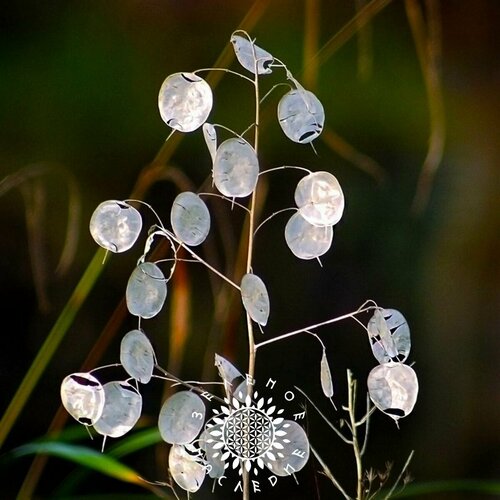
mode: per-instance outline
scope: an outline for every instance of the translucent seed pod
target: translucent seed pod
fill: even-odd
[[[168,398],[164,403],[159,414],[158,425],[160,433],[163,440],[172,444],[186,444],[192,442],[199,433],[204,423],[205,411],[205,405],[199,396],[192,392],[186,391],[181,391]]]
[[[295,422],[290,420],[284,420],[282,424],[276,430],[277,433],[285,432],[286,433],[282,439],[283,449],[276,451],[274,460],[270,460],[265,464],[274,474],[281,477],[288,476],[301,470],[305,465],[309,458],[310,451],[308,439],[306,434],[302,427]]]
[[[388,363],[389,361],[400,362],[406,361],[410,352],[411,347],[410,330],[406,320],[402,314],[398,311],[393,309],[377,309],[368,323],[367,328],[371,343],[372,352],[379,363]]]
[[[72,417],[82,424],[87,426],[92,425],[101,417],[103,411],[105,400],[105,393],[102,385],[94,376],[89,373],[74,373],[64,378],[60,390],[61,399],[64,407]]]
[[[370,372],[367,383],[370,397],[376,407],[396,421],[408,415],[412,410],[416,402],[419,387],[416,374],[412,368],[403,363],[390,363],[378,365]]]
[[[129,312],[133,315],[146,319],[154,317],[162,308],[167,295],[167,287],[164,275],[156,264],[149,262],[145,262],[138,265],[132,273],[127,284],[126,293],[126,301]]]
[[[319,136],[323,129],[325,117],[324,109],[321,103],[313,93],[302,88],[298,88],[290,91],[283,96],[278,105],[278,119],[281,127],[286,136],[291,140],[297,143],[310,143]]]
[[[213,448],[217,441],[209,434],[214,430],[221,432],[222,426],[216,424],[204,430],[200,435],[199,442],[200,447],[205,453],[205,457],[207,469],[210,478],[217,479],[223,476],[227,465],[221,458],[222,454],[220,449]]]
[[[158,102],[161,117],[168,126],[176,130],[183,132],[190,132],[195,130],[201,126],[207,119],[213,105],[213,96],[212,91],[207,82],[198,76],[192,73],[176,73],[167,77],[160,88]]]
[[[322,358],[320,365],[320,378],[322,390],[326,397],[330,398],[334,396],[334,391],[332,377],[330,369],[325,350],[323,350]]]
[[[245,309],[253,321],[263,326],[267,324],[270,312],[270,307],[269,296],[265,285],[261,278],[252,273],[248,273],[243,276],[241,283],[241,291],[242,301]]]
[[[101,435],[115,438],[123,436],[134,427],[140,417],[142,409],[142,397],[138,391],[128,382],[120,381],[114,381],[104,384],[105,402],[101,417],[94,423],[94,429]]]
[[[206,473],[205,466],[196,461],[195,458],[190,455],[183,445],[174,445],[170,448],[169,459],[169,470],[172,477],[179,486],[186,491],[193,493],[199,490],[204,480]]]
[[[217,150],[213,166],[213,176],[214,182],[218,190],[224,195],[228,197],[244,197],[250,195],[253,191],[257,183],[259,171],[259,164],[255,151],[249,143],[243,139],[239,138],[230,138],[222,143]]]
[[[209,233],[211,221],[209,211],[204,201],[197,195],[191,192],[181,192],[175,199],[172,206],[170,219],[173,231],[180,240],[187,245],[192,246],[196,246],[204,242]]]
[[[302,178],[297,185],[295,192],[295,201],[301,215],[311,224],[319,226],[328,226],[337,224],[343,214],[345,203],[344,195],[337,178],[328,172],[322,171],[318,171],[310,174]]]
[[[209,122],[204,123],[202,128],[205,141],[213,162],[215,161],[215,157],[217,148],[217,133],[215,127]]]
[[[288,246],[294,255],[305,260],[313,259],[319,257],[327,252],[331,246],[333,239],[333,230],[331,226],[322,227],[313,225],[306,221],[299,212],[296,212],[289,220],[285,228],[285,238]]]
[[[216,353],[215,356],[215,365],[217,368],[219,375],[223,382],[226,394],[228,397],[231,396],[242,380],[244,381],[245,379],[239,370],[231,363],[226,359]]]
[[[155,362],[155,356],[153,348],[147,336],[140,330],[135,329],[127,333],[122,339],[120,349],[120,361],[126,371],[130,376],[144,384],[148,383],[151,379]]]
[[[114,200],[108,200],[98,205],[91,217],[89,227],[91,235],[98,245],[112,252],[117,253],[124,252],[132,247],[139,235],[142,227],[142,219],[140,213],[134,208],[125,202]]]
[[[270,74],[272,70],[271,66],[274,61],[273,55],[249,41],[247,38],[233,34],[230,40],[233,45],[235,54],[240,64],[246,69],[255,75],[255,69],[257,66],[257,74]]]

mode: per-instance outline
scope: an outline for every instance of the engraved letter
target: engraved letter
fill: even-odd
[[[233,491],[236,492],[238,489],[241,492],[243,492],[242,483],[243,482],[239,481]]]
[[[284,396],[287,401],[292,401],[295,397],[294,393],[291,391],[287,391]]]
[[[300,458],[304,458],[306,454],[306,452],[299,449],[295,449],[292,453],[292,455],[299,456]]]
[[[297,413],[293,415],[295,420],[296,421],[300,419],[304,419],[305,417],[305,411],[302,412],[298,413]]]
[[[285,472],[289,475],[293,474],[294,471],[295,473],[295,469],[289,464],[287,464],[284,468]]]
[[[203,418],[203,417],[202,413],[197,412],[193,412],[191,416],[192,416],[193,419],[198,419],[202,420]]]

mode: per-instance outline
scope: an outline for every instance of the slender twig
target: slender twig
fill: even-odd
[[[388,493],[384,498],[384,500],[386,500],[390,498],[394,492],[398,485],[403,475],[409,466],[414,454],[414,450],[412,450],[405,463],[398,477]]]
[[[322,467],[325,475],[327,477],[331,480],[334,485],[342,494],[347,500],[351,500],[351,498],[345,491],[340,484],[333,475],[331,471],[324,461],[321,458],[315,449],[310,444],[310,449],[311,451]]]

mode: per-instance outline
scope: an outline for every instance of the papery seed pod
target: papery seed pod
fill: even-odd
[[[335,176],[326,171],[318,171],[310,174],[302,178],[297,185],[295,192],[295,201],[301,215],[311,224],[319,226],[330,226],[338,223],[343,214],[345,202],[343,193],[339,183]]]
[[[175,199],[172,205],[171,214],[171,220],[172,228],[177,237],[184,243],[189,246],[197,246],[204,242],[209,233],[211,221],[208,209],[204,201],[197,195],[191,192],[181,192]]]
[[[272,70],[271,66],[274,61],[273,55],[251,42],[247,38],[234,34],[233,33],[230,40],[233,45],[235,54],[240,64],[249,71],[254,74],[257,67],[257,74],[270,74]]]
[[[101,435],[117,438],[122,436],[132,429],[137,422],[141,414],[142,408],[142,397],[138,391],[129,383],[124,381],[115,381],[104,384],[105,402],[101,416],[94,424],[94,429]]]
[[[144,384],[148,383],[152,377],[155,361],[155,356],[153,348],[147,336],[140,330],[135,329],[127,333],[122,339],[120,349],[120,361],[127,373],[132,377]]]
[[[139,236],[142,226],[142,219],[140,213],[134,208],[125,202],[114,200],[108,200],[98,205],[91,217],[89,227],[92,236],[96,243],[107,250],[116,253],[121,253],[131,248]]]
[[[407,416],[412,410],[416,402],[419,388],[416,374],[412,368],[403,363],[390,363],[378,365],[370,372],[367,383],[370,397],[373,402],[379,409],[397,422],[400,418]]]
[[[184,446],[174,444],[171,448],[169,455],[169,470],[172,477],[179,486],[186,491],[193,493],[199,490],[204,480],[206,474],[206,470],[205,466],[201,464],[193,457],[189,454]]]
[[[331,373],[326,354],[326,350],[323,350],[320,366],[320,377],[322,390],[326,397],[330,398],[333,397],[334,393],[333,383]]]
[[[213,96],[212,91],[207,82],[195,74],[186,72],[172,74],[165,79],[160,89],[158,101],[159,109],[162,119],[169,127],[182,132],[190,132],[195,130],[201,126],[206,120],[212,108],[213,102]]]
[[[94,376],[89,373],[74,373],[64,378],[60,390],[61,400],[68,413],[80,423],[87,426],[92,425],[101,417],[104,408],[105,396],[103,386]]]
[[[217,148],[217,133],[215,127],[209,122],[204,123],[202,128],[205,141],[213,162],[215,161],[215,157]]]
[[[286,136],[294,142],[303,144],[311,142],[319,136],[323,129],[325,116],[323,107],[321,103],[313,93],[302,88],[298,87],[285,94],[281,99],[278,105],[278,119],[281,127]]]
[[[259,277],[252,273],[248,273],[243,276],[241,283],[241,291],[242,301],[245,309],[252,319],[252,320],[261,325],[266,326],[270,312],[270,307],[269,296],[265,284]]]
[[[296,212],[289,220],[285,228],[285,238],[288,246],[293,253],[299,258],[307,260],[319,257],[327,252],[331,246],[333,238],[333,230],[331,226],[322,227],[313,225],[306,221],[299,212]]]
[[[156,264],[149,262],[143,262],[136,267],[132,273],[127,284],[126,293],[126,301],[129,312],[133,315],[146,319],[152,318],[159,313],[163,306],[167,295],[167,287],[165,278],[162,272]]]
[[[404,362],[408,357],[411,347],[410,330],[405,318],[399,311],[392,309],[376,309],[373,316],[368,323],[367,328],[373,353],[379,363],[388,363],[389,361],[400,362]]]
[[[218,148],[213,165],[213,175],[214,183],[218,190],[224,195],[228,197],[245,197],[251,194],[254,190],[257,183],[259,171],[259,164],[255,151],[249,143],[241,138],[230,138],[222,143]]]
[[[306,434],[302,427],[295,422],[288,420],[284,420],[282,424],[277,427],[276,432],[280,432],[284,431],[286,433],[282,440],[284,448],[276,452],[273,460],[269,460],[266,465],[275,475],[283,477],[288,476],[299,471],[304,467],[308,460],[310,452],[309,442]]]
[[[192,442],[198,435],[204,423],[205,413],[205,405],[199,396],[192,392],[186,391],[180,391],[167,399],[164,403],[159,414],[158,425],[161,437],[165,441],[172,444],[186,444]]]

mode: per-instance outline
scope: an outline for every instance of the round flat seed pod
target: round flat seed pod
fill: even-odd
[[[127,333],[122,339],[120,349],[120,361],[126,371],[130,376],[144,384],[148,383],[152,377],[155,361],[155,356],[153,348],[148,338],[141,330],[136,329]]]
[[[176,197],[173,203],[171,211],[171,224],[174,232],[179,239],[184,243],[190,246],[196,246],[204,242],[210,230],[210,214],[206,205],[202,199],[197,195],[191,192],[183,192]]]
[[[197,462],[187,451],[183,446],[174,444],[171,448],[169,455],[169,470],[171,475],[177,484],[183,489],[191,493],[198,491],[204,480],[206,473],[205,466]]]
[[[132,273],[127,284],[126,293],[126,301],[129,312],[133,315],[146,319],[154,317],[162,308],[167,295],[167,287],[164,275],[156,264],[149,262],[145,262],[138,265]]]
[[[110,200],[100,203],[91,216],[89,227],[91,235],[98,245],[114,253],[121,253],[131,248],[137,239],[142,227],[142,219],[140,213],[134,208],[127,203],[115,200]]]
[[[367,328],[371,343],[372,352],[379,363],[387,363],[391,361],[398,362],[404,362],[408,357],[411,347],[410,330],[405,318],[399,311],[391,309],[377,309],[368,323]]]
[[[314,94],[302,88],[297,88],[286,93],[281,99],[278,105],[278,119],[281,127],[286,136],[291,140],[297,143],[309,143],[319,136],[323,128],[325,117],[323,106]]]
[[[199,446],[205,453],[205,459],[207,463],[207,472],[212,479],[223,477],[226,466],[225,462],[221,458],[222,454],[220,449],[213,448],[217,441],[209,434],[214,431],[216,431],[222,435],[222,425],[217,424],[205,429],[201,434],[199,440]]]
[[[230,40],[233,45],[236,57],[241,65],[246,69],[255,75],[255,69],[257,66],[257,74],[270,74],[272,70],[271,66],[274,60],[273,56],[268,52],[252,43],[247,38],[233,34]]]
[[[241,291],[242,301],[245,309],[253,321],[263,326],[267,324],[268,319],[270,312],[270,307],[269,296],[265,284],[259,277],[252,273],[248,273],[243,276],[241,283]]]
[[[249,143],[240,138],[230,138],[222,143],[217,150],[213,166],[213,176],[214,182],[218,190],[224,195],[228,197],[244,197],[250,195],[253,191],[257,183],[259,171],[259,164],[255,151]]]
[[[169,127],[182,132],[190,132],[195,130],[201,126],[207,119],[213,105],[213,95],[210,86],[200,77],[192,73],[175,73],[166,78],[160,89],[158,101],[159,109],[162,119]]]
[[[60,394],[63,405],[70,415],[80,423],[87,426],[92,425],[101,417],[103,411],[105,400],[105,395],[103,387],[99,381],[92,375],[88,373],[74,373],[64,378],[60,390]]]
[[[180,391],[169,398],[164,402],[159,415],[158,425],[161,436],[164,441],[173,444],[186,444],[192,442],[199,433],[204,423],[205,411],[205,405],[199,396],[192,392],[186,391]]]
[[[327,226],[336,224],[342,216],[344,209],[345,201],[343,193],[339,183],[335,176],[326,171],[320,171],[309,174],[301,179],[298,184],[295,191],[295,200],[300,213],[309,223],[319,226]]]
[[[333,237],[333,230],[331,226],[322,227],[313,225],[306,221],[299,212],[296,212],[289,220],[285,228],[285,238],[288,246],[293,253],[299,258],[306,260],[313,259],[319,257],[328,251],[332,243]]]
[[[269,469],[276,475],[281,477],[290,475],[301,470],[305,465],[309,458],[310,451],[308,439],[306,434],[302,427],[295,422],[290,420],[284,420],[282,424],[278,427],[276,432],[280,435],[284,432],[287,433],[279,440],[283,445],[283,449],[273,450],[275,456],[275,460],[269,460],[266,464]]]
[[[401,418],[407,416],[412,410],[415,404],[417,398],[419,386],[416,374],[412,368],[401,363],[389,363],[376,366],[369,374],[367,383],[370,397],[376,407],[396,421]]]
[[[105,402],[101,417],[95,422],[94,427],[99,434],[116,438],[124,435],[135,426],[141,414],[142,408],[142,397],[132,385],[127,382],[114,381],[104,384]]]

